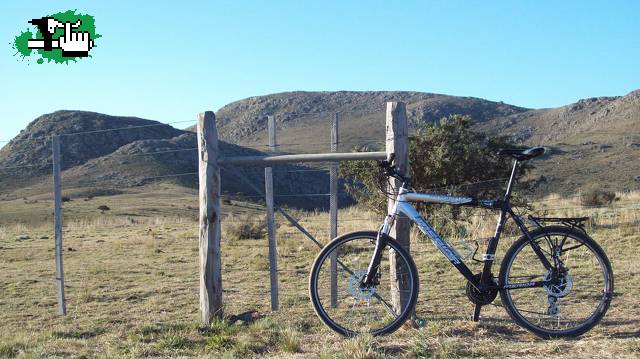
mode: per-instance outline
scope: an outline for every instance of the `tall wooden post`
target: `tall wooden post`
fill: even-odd
[[[333,162],[330,166],[330,239],[333,239],[337,237],[338,216],[338,164]],[[330,270],[331,274],[330,285],[330,306],[334,309],[337,305],[338,280],[337,277],[337,252],[333,251],[330,258]],[[338,152],[338,135],[339,113],[335,113],[331,126],[331,152]]]
[[[386,113],[386,151],[389,156],[393,152],[395,155],[394,163],[399,174],[409,176],[409,160],[408,125],[406,113],[406,108],[404,102],[387,102]],[[399,311],[405,306],[408,299],[408,293],[404,290],[408,288],[408,280],[407,276],[408,268],[404,268],[394,251],[390,249],[390,266],[392,302],[396,310]],[[399,216],[395,221],[395,226],[391,229],[390,236],[395,238],[405,249],[409,250],[410,244],[410,223],[407,217]],[[396,193],[401,184],[398,180],[393,180],[390,190],[391,193]],[[394,199],[389,199],[388,204],[388,210],[391,210],[394,204]]]
[[[200,304],[201,320],[203,324],[209,325],[213,317],[222,318],[222,305],[221,252],[220,253],[221,227],[220,218],[221,214],[220,195],[221,188],[219,167],[217,162],[218,158],[218,137],[214,112],[208,111],[198,115],[197,133],[199,156],[199,191],[200,213],[199,245],[200,267]]]
[[[266,216],[269,254],[270,272],[271,305],[272,311],[277,311],[279,307],[278,278],[277,265],[277,252],[275,226],[274,199],[273,176],[272,167],[265,167],[265,197],[267,211]],[[268,116],[268,128],[269,150],[274,153],[276,149],[276,125],[274,116]]]
[[[55,134],[52,138],[52,152],[53,172],[54,194],[54,226],[55,248],[56,280],[57,293],[58,311],[59,315],[66,315],[66,303],[64,283],[63,256],[62,223],[62,211],[61,188],[61,169],[60,146],[60,137]]]

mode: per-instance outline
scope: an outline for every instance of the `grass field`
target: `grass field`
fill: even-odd
[[[640,239],[637,207],[640,197],[637,193],[625,194],[609,208],[581,208],[575,200],[551,197],[543,203],[548,208],[569,208],[553,213],[561,215],[597,214],[588,230],[609,255],[615,274],[615,297],[607,315],[599,326],[578,339],[545,341],[537,338],[513,324],[501,307],[485,306],[480,323],[470,321],[472,306],[463,294],[464,281],[430,243],[418,236],[412,237],[412,252],[419,268],[421,291],[416,314],[428,320],[426,326],[416,329],[407,326],[387,337],[343,339],[325,328],[313,312],[307,296],[308,271],[318,249],[282,219],[278,219],[278,250],[281,311],[270,313],[267,244],[265,239],[233,239],[234,227],[238,221],[259,221],[264,212],[227,202],[225,210],[239,214],[228,219],[223,226],[223,277],[226,320],[204,327],[198,324],[198,254],[195,193],[165,185],[141,191],[86,200],[71,193],[72,201],[65,203],[64,251],[68,315],[60,318],[56,313],[53,248],[50,202],[47,198],[34,196],[0,202],[0,357],[289,357],[293,358],[462,357],[640,357],[640,265],[635,252]],[[340,211],[339,233],[360,229],[375,229],[380,218],[374,214],[351,208]],[[306,227],[325,243],[328,239],[328,215],[324,213],[295,213]],[[469,225],[484,236],[493,226],[493,217],[476,217]],[[501,242],[498,260],[515,238],[509,237]],[[102,214],[96,208],[103,203],[112,209]]]

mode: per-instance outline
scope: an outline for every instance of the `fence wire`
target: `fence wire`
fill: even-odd
[[[223,209],[222,218],[223,225],[234,224],[261,223],[265,221],[265,207],[259,204],[230,203],[229,208]],[[92,188],[98,185],[113,184],[112,189],[121,189],[116,185],[123,180],[141,183],[148,181],[170,178],[196,176],[199,172],[184,172],[134,178],[82,181],[71,188]],[[257,303],[262,303],[266,306],[269,300],[269,286],[264,283],[264,287],[252,289],[254,293],[228,288],[224,290],[225,296],[248,298]],[[174,122],[56,134],[63,137],[99,134],[111,132],[163,126],[181,123],[194,123],[194,121],[176,121]],[[576,206],[570,207],[537,209],[538,213],[543,212],[567,210],[586,211],[605,209],[609,212],[640,211],[640,207]],[[262,189],[256,185],[240,174],[238,178],[260,195],[223,194],[223,200],[231,200],[244,201],[248,199],[263,199]],[[137,157],[196,151],[197,147],[138,153],[127,153],[111,154],[115,157]],[[452,185],[431,187],[431,190],[437,191],[455,188],[475,186],[509,180],[508,177],[502,177]],[[302,142],[280,143],[275,146],[277,151],[289,148],[305,147],[309,149],[330,147],[329,141],[325,142]],[[266,241],[255,241],[247,240],[239,243],[223,239],[223,248],[249,248],[268,249]],[[329,168],[318,167],[312,168],[290,169],[283,171],[287,174],[313,175],[319,173],[328,172]],[[309,269],[305,267],[293,269],[287,268],[278,268],[277,273],[291,277],[306,277]],[[70,288],[85,285],[85,279],[92,276],[88,271],[85,275],[71,274],[65,281]],[[384,215],[377,217],[357,217],[352,216],[338,221],[346,223],[369,222],[380,223]],[[330,193],[283,193],[273,196],[277,198],[300,197],[328,197]],[[340,149],[350,145],[383,145],[385,141],[363,141],[354,140],[339,142]],[[11,171],[16,169],[51,166],[51,161],[40,164],[0,167],[0,171]],[[278,116],[315,116],[332,115],[334,112],[316,112],[312,113],[285,113]],[[33,250],[32,245],[13,244],[9,246],[1,246],[1,250]],[[496,217],[496,212],[489,213],[474,213],[470,215],[463,214],[461,219]],[[287,240],[303,234],[298,231],[286,231],[278,229],[277,234]],[[437,292],[464,294],[464,287],[450,288],[438,286]],[[3,143],[37,140],[50,140],[52,135],[45,136],[1,141]],[[245,269],[241,273],[267,276],[269,269]],[[329,238],[329,230],[312,230],[318,238]],[[635,134],[599,131],[600,132],[584,132],[591,134],[612,134],[636,136]],[[268,149],[270,145],[252,144],[244,147],[263,150]],[[235,268],[223,266],[223,276],[235,274]],[[445,296],[435,295],[427,289],[427,295],[430,299],[444,300]],[[182,281],[187,284],[194,286],[198,284],[198,279],[194,277]],[[311,221],[318,222],[317,218],[303,217],[297,219],[303,224]],[[551,202],[558,199],[550,198],[531,201],[535,204]],[[3,215],[19,215],[25,212],[3,210]],[[40,282],[53,283],[53,279],[45,280],[34,277],[27,280]],[[253,211],[252,217],[246,217],[249,213],[237,211],[237,207]],[[363,116],[382,113],[376,111],[366,113],[353,110]],[[579,198],[580,194],[562,197],[563,200]],[[549,135],[556,134],[540,132],[530,136]],[[221,166],[222,171],[234,171],[224,166]],[[39,187],[23,187],[22,189],[42,189]],[[340,197],[350,196],[346,193],[338,193]],[[198,208],[187,208],[196,213]],[[293,292],[292,299],[300,295]],[[72,230],[65,227],[65,234]],[[283,288],[293,284],[281,284]],[[130,226],[140,225],[139,221]],[[122,268],[114,268],[115,273]],[[310,306],[305,309],[311,313]],[[48,243],[43,241],[42,248]],[[285,297],[289,294],[284,291]]]

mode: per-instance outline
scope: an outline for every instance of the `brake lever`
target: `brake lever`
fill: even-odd
[[[389,175],[395,172],[394,170],[393,172],[393,161],[395,157],[395,153],[390,153],[387,160],[383,160],[379,161],[379,166],[384,169],[386,174]]]

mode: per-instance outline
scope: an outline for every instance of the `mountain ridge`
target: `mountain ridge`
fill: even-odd
[[[252,97],[223,106],[216,114],[222,153],[260,155],[267,148],[266,115],[276,115],[278,151],[289,153],[324,152],[329,150],[329,121],[337,112],[340,117],[340,151],[351,151],[355,146],[368,145],[372,148],[381,148],[384,140],[384,105],[386,101],[401,100],[407,103],[407,113],[411,130],[451,114],[471,115],[479,130],[495,134],[507,134],[523,144],[543,144],[551,150],[547,161],[537,161],[537,175],[546,177],[548,191],[573,192],[591,180],[613,189],[636,188],[640,180],[637,159],[640,155],[640,89],[622,96],[594,97],[556,108],[530,109],[477,98],[405,91],[363,91],[311,92],[299,91]],[[109,180],[123,187],[144,185],[139,177],[157,177],[175,173],[197,171],[197,154],[187,152],[197,147],[193,132],[176,129],[160,122],[132,117],[119,117],[85,111],[60,110],[37,118],[0,150],[0,168],[19,167],[0,174],[0,185],[6,191],[39,181],[50,173],[50,142],[43,140],[54,133],[65,134],[62,138],[63,173],[67,181],[96,177]],[[278,176],[279,193],[318,192],[325,191],[326,180],[311,175],[294,179]],[[241,168],[255,182],[260,184],[264,177],[260,168]],[[224,181],[233,191],[241,191],[244,186],[228,178]],[[195,178],[186,177],[175,181],[192,186]],[[141,127],[134,130],[112,129],[132,126]],[[140,158],[133,160],[120,158],[132,155]],[[77,132],[90,132],[84,135],[69,135]]]
[[[61,163],[63,187],[67,189],[89,187],[120,189],[141,186],[160,181],[168,181],[192,188],[197,188],[198,170],[197,141],[194,133],[182,130],[154,121],[131,117],[110,116],[94,112],[65,110],[39,116],[0,151],[0,194],[5,196],[11,191],[35,185],[42,191],[51,190],[42,183],[50,181],[51,165],[51,134],[61,134]],[[262,188],[264,179],[264,170],[260,167],[242,166],[225,166],[221,172],[223,192],[252,196],[259,195],[244,183],[238,176]],[[300,193],[309,185],[314,188],[328,187],[327,173],[310,179],[306,185],[294,175],[288,175],[287,171],[307,168],[295,165],[289,165],[274,173],[274,185],[277,193]],[[261,151],[246,148],[219,140],[220,153],[227,156],[262,155]],[[312,208],[325,206],[320,200],[312,199],[285,198],[280,203]],[[351,203],[349,198],[345,203]]]
[[[216,114],[220,138],[235,143],[241,143],[243,138],[250,137],[266,129],[266,115],[275,115],[278,126],[283,129],[293,127],[302,117],[302,121],[339,112],[352,118],[367,120],[384,116],[384,104],[389,101],[405,101],[411,126],[415,127],[424,122],[432,122],[448,115],[462,113],[470,115],[480,122],[496,117],[530,110],[525,108],[473,97],[462,97],[440,94],[409,91],[292,91],[248,98],[230,103],[219,109]],[[194,131],[194,126],[187,129]]]

